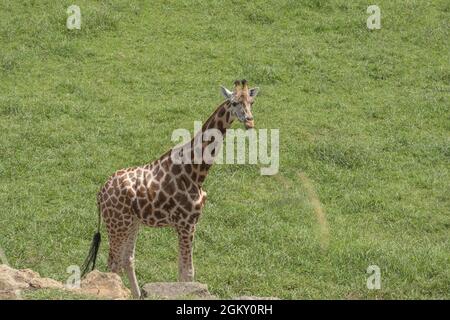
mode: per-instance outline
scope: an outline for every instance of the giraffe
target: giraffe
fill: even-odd
[[[97,203],[99,211],[98,229],[92,242],[89,254],[85,261],[83,268],[83,276],[91,266],[94,270],[96,258],[100,243],[100,229],[102,217],[108,234],[109,244],[108,269],[112,272],[120,274],[124,270],[129,280],[133,296],[138,299],[141,295],[135,273],[135,247],[138,231],[141,225],[152,227],[172,227],[177,231],[179,250],[178,265],[179,281],[193,281],[194,277],[193,254],[193,242],[196,225],[201,215],[206,199],[206,192],[201,189],[212,163],[206,163],[203,159],[198,163],[187,161],[179,163],[174,162],[171,154],[176,148],[172,148],[158,159],[147,165],[122,169],[115,172],[101,188],[97,195]],[[233,92],[222,86],[220,90],[226,99],[204,123],[200,132],[190,141],[185,146],[189,153],[188,159],[193,161],[197,146],[194,142],[198,134],[202,134],[208,129],[218,129],[223,136],[236,118],[248,129],[255,127],[251,109],[259,88],[249,88],[246,80],[235,80]],[[202,151],[215,140],[201,142]],[[216,145],[212,153],[216,155],[221,145]]]

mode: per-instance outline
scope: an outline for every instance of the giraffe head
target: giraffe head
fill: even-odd
[[[249,89],[246,79],[241,81],[236,80],[234,84],[234,89],[235,90],[231,91],[221,85],[221,91],[225,98],[230,101],[233,112],[239,120],[240,122],[244,123],[246,129],[254,128],[254,122],[252,112],[252,106],[254,102],[255,98],[258,93],[259,89],[257,87]]]

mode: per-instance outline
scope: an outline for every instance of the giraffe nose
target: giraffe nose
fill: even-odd
[[[254,121],[252,120],[247,121],[245,123],[245,127],[246,129],[250,129],[254,128]]]
[[[251,116],[245,116],[245,121],[252,121],[253,119],[253,117]]]

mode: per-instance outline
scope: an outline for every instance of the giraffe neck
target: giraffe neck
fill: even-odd
[[[232,123],[236,117],[232,111],[231,104],[228,100],[219,105],[219,106],[204,123],[202,127],[202,134],[204,134],[206,130],[211,129],[216,129],[220,131],[224,136],[226,133],[226,129],[230,128]]]
[[[192,181],[196,182],[200,186],[202,185],[207,175],[209,170],[212,165],[212,161],[205,162],[205,158],[201,156],[206,153],[210,154],[212,160],[216,157],[221,147],[222,143],[216,143],[214,146],[215,140],[214,136],[208,141],[203,141],[202,137],[204,137],[205,132],[210,129],[217,129],[222,135],[222,142],[227,130],[235,119],[236,117],[232,111],[230,101],[225,101],[220,105],[210,117],[206,120],[202,126],[201,132],[198,132],[192,140],[188,143],[191,156],[191,164],[182,164],[187,175],[189,175]],[[194,152],[197,152],[198,158],[202,163],[196,162]],[[201,154],[199,148],[194,149],[194,146],[201,146]]]

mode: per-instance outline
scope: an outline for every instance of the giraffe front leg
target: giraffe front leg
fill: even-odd
[[[179,244],[179,281],[184,282],[189,282],[194,280],[193,252],[193,242],[195,230],[195,226],[191,227],[179,228],[177,230],[178,234]]]

